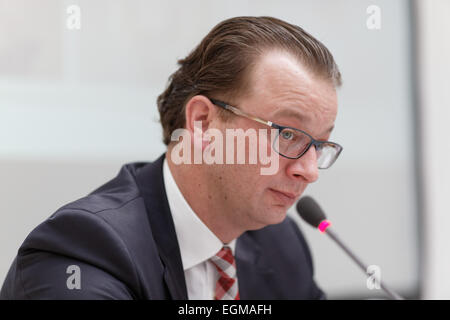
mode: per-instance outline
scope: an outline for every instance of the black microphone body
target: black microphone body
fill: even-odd
[[[323,233],[325,233],[337,243],[363,271],[363,272],[369,276],[374,275],[368,271],[368,266],[351,251],[342,241],[337,235],[330,227],[330,224],[321,208],[311,197],[305,196],[298,202],[296,207],[299,214],[304,220],[314,227],[318,228]],[[391,299],[398,300],[404,300],[402,297],[386,286],[386,284],[379,279],[378,279],[380,286],[386,293]]]

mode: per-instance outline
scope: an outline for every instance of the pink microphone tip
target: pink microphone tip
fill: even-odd
[[[327,220],[322,220],[318,227],[318,228],[320,231],[320,232],[324,233],[326,230],[331,224],[331,222]]]

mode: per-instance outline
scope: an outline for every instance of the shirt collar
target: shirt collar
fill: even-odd
[[[219,252],[224,245],[210,229],[205,225],[191,208],[182,194],[172,175],[166,159],[164,157],[163,168],[163,175],[165,188],[170,209],[173,219],[181,255],[184,271],[192,267],[209,259]],[[236,238],[228,244],[234,255]]]

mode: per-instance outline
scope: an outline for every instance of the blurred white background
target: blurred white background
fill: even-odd
[[[301,26],[324,43],[332,52],[342,72],[344,83],[339,92],[339,113],[332,139],[345,147],[341,157],[330,170],[322,171],[319,181],[306,190],[322,205],[342,239],[366,262],[380,266],[382,279],[403,295],[414,298],[450,298],[450,277],[443,274],[450,266],[450,255],[445,253],[445,245],[449,238],[438,221],[446,222],[449,205],[443,201],[449,192],[449,144],[445,139],[450,133],[447,125],[449,94],[444,81],[449,73],[449,39],[449,24],[444,18],[450,13],[447,1],[366,0],[218,1],[70,0],[0,0],[0,285],[20,245],[31,230],[65,203],[82,197],[116,175],[122,164],[135,161],[153,161],[164,151],[155,97],[164,90],[169,75],[176,69],[176,60],[187,55],[215,24],[229,17],[243,15],[271,15]],[[383,297],[382,291],[367,289],[365,276],[333,242],[301,222],[292,209],[291,215],[298,221],[312,248],[317,282],[328,294],[329,298],[366,298]],[[68,17],[67,8],[75,3],[81,10],[81,30],[69,30],[66,25]],[[381,29],[369,29],[366,24],[371,15],[365,11],[372,5],[380,7]]]

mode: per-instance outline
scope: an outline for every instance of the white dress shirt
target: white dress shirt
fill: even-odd
[[[178,187],[172,175],[166,159],[164,159],[163,168],[163,175],[165,188],[171,213],[173,218],[176,233],[181,252],[181,256],[189,299],[208,300],[214,300],[215,288],[219,275],[213,264],[208,260],[221,250],[224,245],[210,229],[205,225],[191,208]],[[235,239],[228,244],[234,255],[235,251]]]

